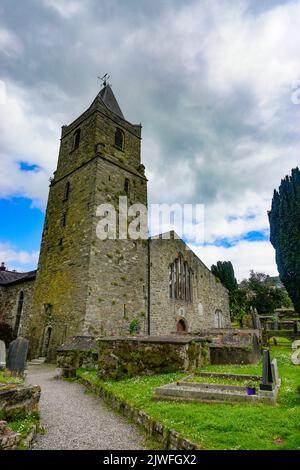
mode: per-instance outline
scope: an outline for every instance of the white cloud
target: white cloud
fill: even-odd
[[[273,248],[269,242],[265,241],[258,241],[254,242],[246,241],[242,241],[229,248],[215,246],[211,245],[201,246],[202,247],[189,245],[191,248],[197,255],[207,266],[209,268],[218,261],[231,261],[234,267],[236,276],[239,281],[249,277],[250,270],[253,270],[257,272],[262,272],[276,277],[278,274],[275,264],[275,253]]]
[[[0,243],[0,262],[5,262],[8,269],[11,269],[11,265],[15,269],[22,272],[31,267],[36,265],[38,261],[38,257],[39,253],[37,252],[28,252],[16,249],[15,247],[8,243]]]
[[[82,1],[76,0],[42,0],[45,5],[45,6],[50,8],[57,12],[59,15],[66,19],[78,14],[85,8],[89,5],[87,0],[80,0]]]
[[[45,207],[48,190],[48,180],[55,167],[57,156],[59,136],[59,129],[51,119],[40,116],[34,112],[30,94],[9,82],[6,88],[6,102],[0,107],[4,117],[0,122],[1,145],[0,152],[0,197],[21,196],[32,199],[34,204],[39,207]],[[37,165],[39,169],[29,172],[21,171],[19,162]]]
[[[224,238],[236,241],[249,231],[268,231],[267,211],[270,207],[273,190],[299,161],[300,143],[299,125],[300,107],[291,104],[291,84],[300,77],[300,64],[298,58],[300,1],[286,2],[256,11],[257,2],[239,1],[194,0],[173,2],[158,2],[152,11],[150,2],[43,0],[30,16],[31,26],[27,31],[16,27],[10,38],[10,44],[18,44],[19,36],[24,47],[30,78],[24,73],[24,90],[15,84],[22,80],[24,64],[15,63],[14,77],[7,81],[8,103],[0,108],[6,118],[0,122],[2,146],[0,165],[0,198],[20,194],[34,199],[36,205],[44,206],[48,187],[47,180],[56,165],[59,137],[59,128],[87,108],[97,91],[96,78],[102,72],[110,72],[113,88],[127,118],[143,122],[143,156],[149,181],[149,197],[152,202],[204,203],[206,209],[205,230],[208,243]],[[270,244],[258,241],[257,249],[252,250],[249,269],[260,263],[265,264],[267,269],[275,269],[274,257],[270,256]],[[253,242],[242,242],[230,249],[238,265],[238,254],[245,262],[246,247],[256,248]],[[17,167],[20,160],[39,165],[41,171],[24,174]],[[244,272],[246,264],[237,268]],[[259,251],[264,243],[268,249]]]
[[[22,52],[23,48],[21,43],[17,35],[8,29],[0,25],[0,52],[9,57],[15,57],[19,56]]]

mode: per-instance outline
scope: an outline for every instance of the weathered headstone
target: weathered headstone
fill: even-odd
[[[274,379],[273,377],[271,363],[270,358],[270,354],[268,349],[264,349],[263,352],[263,365],[262,378],[262,382],[260,385],[260,390],[268,391],[272,391],[274,387]]]
[[[5,368],[6,366],[6,349],[4,341],[0,340],[0,370]]]
[[[19,337],[10,343],[8,352],[7,363],[7,368],[13,373],[23,375],[25,369],[27,357],[29,341],[21,337]]]
[[[271,362],[272,373],[273,379],[275,383],[275,385],[280,385],[280,380],[278,370],[277,360],[275,357]]]
[[[261,325],[258,313],[256,309],[252,308],[250,310],[252,322],[252,325],[253,329],[261,329]]]

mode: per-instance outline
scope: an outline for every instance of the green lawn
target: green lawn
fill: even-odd
[[[123,400],[146,412],[156,420],[177,431],[204,449],[300,449],[300,396],[296,389],[300,384],[300,368],[291,364],[290,357],[292,349],[285,347],[272,347],[271,352],[272,358],[276,357],[278,361],[279,373],[282,379],[282,384],[279,395],[278,405],[274,406],[259,404],[211,404],[192,402],[159,402],[152,399],[154,389],[159,386],[182,378],[185,374],[167,374],[148,377],[138,377],[116,382],[110,381],[100,382],[95,371],[78,370],[78,375],[83,376],[94,383],[100,383],[107,389]],[[206,366],[201,371],[230,372],[261,375],[261,364],[257,365],[231,366]]]
[[[15,376],[12,376],[9,372],[4,370],[5,371],[0,371],[0,383],[13,383],[11,384],[18,383],[22,383],[24,382],[23,378]]]

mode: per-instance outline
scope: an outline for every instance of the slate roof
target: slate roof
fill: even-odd
[[[125,119],[123,114],[116,99],[110,86],[111,85],[106,85],[99,93],[98,95],[105,105],[109,110],[123,119]]]
[[[0,269],[0,285],[4,285],[5,286],[16,283],[35,279],[36,275],[36,270],[24,273],[17,272],[13,271],[3,270],[2,272]]]

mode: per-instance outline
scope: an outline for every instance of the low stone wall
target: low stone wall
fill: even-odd
[[[252,348],[233,346],[224,345],[220,346],[216,345],[210,345],[210,352],[211,364],[215,365],[230,364],[256,364],[260,359],[261,354],[259,350],[256,350]]]
[[[29,413],[38,412],[38,407],[40,398],[41,390],[40,386],[23,385],[13,384],[0,385],[0,415],[1,419],[12,420],[24,417]]]
[[[57,350],[57,366],[63,369],[74,369],[82,367],[91,369],[96,368],[98,360],[97,342],[95,341],[93,337],[85,336],[76,336],[69,342],[60,346]]]
[[[299,338],[300,338],[300,332],[299,330],[296,334],[293,330],[286,330],[280,329],[282,330],[267,330],[263,332],[263,335],[267,337],[267,339],[269,339],[273,337],[285,338],[293,341]]]
[[[215,365],[220,364],[254,364],[260,361],[262,340],[260,330],[248,329],[242,329],[238,330],[234,329],[225,329],[221,330],[208,330],[200,334],[206,337],[210,340],[209,348],[210,350],[210,363]]]
[[[162,445],[164,449],[173,450],[196,450],[200,448],[197,445],[184,438],[176,431],[168,428],[160,422],[156,421],[143,411],[137,409],[119,399],[111,392],[106,390],[99,385],[95,385],[80,376],[80,382],[93,392],[102,398],[110,407],[141,427],[146,433]]]
[[[27,436],[23,440],[21,434],[13,431],[11,429],[6,421],[0,421],[0,450],[17,450],[22,444],[22,448],[31,449],[34,441],[34,439],[37,433],[37,425],[32,425],[31,429]]]
[[[101,379],[113,378],[118,380],[126,377],[130,377],[138,375],[148,375],[173,372],[178,371],[193,370],[208,363],[209,361],[208,343],[206,339],[201,339],[189,336],[174,336],[164,337],[153,337],[149,336],[139,337],[118,337],[102,338],[98,340],[99,347],[98,374]]]
[[[8,426],[7,422],[5,421],[0,421],[0,450],[16,450],[18,447],[21,441],[21,435],[22,434],[13,432]]]

